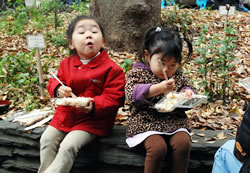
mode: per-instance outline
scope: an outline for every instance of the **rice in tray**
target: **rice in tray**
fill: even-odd
[[[155,105],[155,109],[156,109],[160,112],[169,112],[173,111],[176,107],[177,105],[178,107],[179,102],[182,102],[184,98],[185,101],[186,99],[185,93],[169,92],[171,93],[169,93],[162,99],[156,104]]]
[[[171,112],[176,108],[186,108],[191,109],[199,105],[207,102],[208,97],[203,95],[199,95],[193,94],[192,97],[187,97],[185,93],[173,92],[171,92],[169,93],[157,103],[155,104],[154,108],[158,110],[158,112]]]

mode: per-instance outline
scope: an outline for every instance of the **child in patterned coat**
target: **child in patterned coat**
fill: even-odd
[[[182,40],[179,33],[167,27],[162,28],[158,27],[153,27],[146,32],[140,56],[139,57],[139,62],[135,63],[131,71],[127,73],[126,77],[125,94],[130,104],[131,115],[128,120],[127,137],[126,141],[129,147],[143,147],[146,151],[144,173],[160,173],[162,169],[167,153],[171,153],[173,173],[187,173],[189,157],[191,146],[191,142],[189,120],[183,109],[175,109],[174,111],[166,113],[160,113],[152,107],[167,93],[172,91],[183,92],[188,96],[192,96],[195,91],[189,84],[183,73],[177,69],[182,60]],[[192,43],[186,39],[184,39],[189,45],[189,57],[192,52]],[[162,64],[158,61],[162,61]]]

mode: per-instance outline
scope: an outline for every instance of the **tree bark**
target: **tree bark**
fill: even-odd
[[[143,40],[144,33],[148,28],[152,26],[156,26],[160,25],[161,21],[161,0],[91,0],[90,10],[89,14],[97,18],[103,26],[106,37],[106,46],[118,51],[138,52]]]

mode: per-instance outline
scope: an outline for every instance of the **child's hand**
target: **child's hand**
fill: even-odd
[[[92,111],[94,102],[94,99],[90,99],[87,105],[86,106],[76,107],[76,108],[85,113],[90,113]]]
[[[152,85],[151,86],[148,91],[145,95],[145,98],[150,98],[158,95],[164,93],[164,95],[165,95],[171,91],[175,88],[175,83],[174,79],[170,78],[172,79],[162,81],[162,82]]]
[[[60,98],[66,97],[70,97],[72,94],[72,89],[70,87],[64,86],[60,86],[57,91],[57,96],[62,97]]]
[[[170,78],[172,79],[162,81],[161,83],[162,89],[162,93],[168,93],[174,89],[175,87],[175,82],[173,78]]]
[[[186,97],[191,98],[192,98],[192,97],[194,93],[191,89],[185,89],[181,92],[184,92],[186,96]]]

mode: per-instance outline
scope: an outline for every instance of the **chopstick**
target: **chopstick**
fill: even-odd
[[[163,71],[164,76],[167,81],[168,79],[168,77],[165,70],[164,69],[162,62],[162,60],[160,59],[158,59],[159,62]]]
[[[53,72],[49,71],[48,72],[62,85],[63,86],[65,86],[60,80]],[[73,93],[71,91],[71,96],[74,98],[78,97]]]

